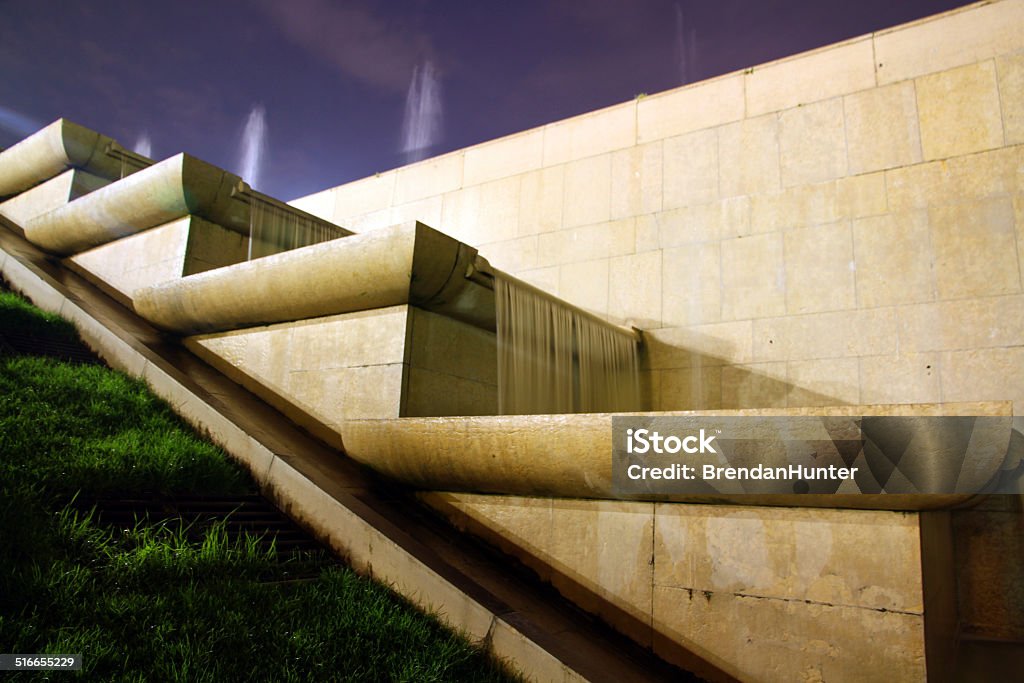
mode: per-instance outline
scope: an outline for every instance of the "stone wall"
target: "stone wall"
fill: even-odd
[[[361,233],[414,217],[478,248],[493,264],[614,322],[634,324],[646,331],[645,387],[650,409],[728,408],[1012,399],[1024,411],[1024,301],[1024,1],[1006,0],[969,7],[664,93],[653,95],[400,168],[297,200],[293,204]]]

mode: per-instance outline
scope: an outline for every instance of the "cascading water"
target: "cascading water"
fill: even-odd
[[[266,200],[256,193],[250,193],[248,197],[250,225],[250,233],[248,257],[250,260],[346,236],[349,232],[309,216],[305,216],[294,211]]]
[[[601,323],[533,289],[496,274],[494,279],[497,325],[498,382],[499,408],[500,414],[550,414],[580,412],[608,412],[639,410],[638,359],[637,341],[633,336]]]
[[[441,87],[437,72],[432,63],[428,61],[421,66],[415,67],[407,95],[402,130],[402,139],[400,151],[405,153],[407,164],[422,159],[428,150],[439,141],[442,120]]]
[[[259,186],[264,154],[266,150],[266,112],[263,105],[254,105],[249,114],[242,135],[240,167],[241,176],[251,187],[255,188]]]
[[[138,137],[132,151],[144,157],[151,157],[152,153],[152,142],[148,132],[143,131]]]

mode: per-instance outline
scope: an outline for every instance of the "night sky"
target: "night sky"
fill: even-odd
[[[961,1],[930,0],[833,2],[818,0],[743,1],[739,0],[595,0],[429,1],[227,0],[148,2],[117,0],[69,3],[65,0],[0,0],[0,146],[6,147],[61,115],[111,136],[130,148],[147,135],[156,160],[184,151],[236,172],[242,169],[242,131],[254,107],[264,107],[267,145],[256,188],[285,200],[402,165],[412,156],[401,150],[406,103],[415,68],[431,63],[441,114],[435,144],[419,153],[434,155],[606,106],[842,40],[965,4]]]

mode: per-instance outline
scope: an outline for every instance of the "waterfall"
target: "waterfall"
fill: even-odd
[[[533,289],[496,274],[494,288],[496,301],[499,414],[550,414],[580,412],[618,412],[639,410],[638,361],[637,342],[632,336],[607,324],[603,324]]]
[[[257,193],[250,193],[248,197],[249,205],[250,233],[248,257],[250,260],[346,236],[348,232],[338,227],[310,216],[301,214],[287,206],[281,206],[266,200]]]
[[[442,114],[440,83],[436,70],[431,62],[427,61],[421,66],[415,67],[407,95],[402,130],[401,152],[405,153],[407,164],[423,158],[428,150],[439,142],[441,128]]]
[[[263,105],[254,105],[249,114],[242,135],[240,167],[241,176],[251,187],[256,188],[259,184],[263,160],[266,148],[266,112]]]

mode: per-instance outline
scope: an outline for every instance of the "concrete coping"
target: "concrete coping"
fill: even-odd
[[[346,455],[386,475],[419,489],[570,498],[618,499],[612,488],[612,414],[589,414],[407,418],[346,421],[333,427]],[[672,502],[909,510],[944,508],[969,503],[974,494],[901,495],[852,493],[823,495],[636,495],[627,499]],[[746,416],[987,416],[1012,417],[1012,404],[1006,400],[989,402],[834,406],[828,407],[639,413],[644,416],[697,416],[709,420]],[[1002,462],[985,463],[991,477]]]

